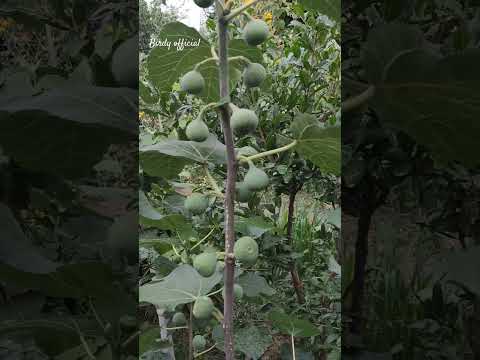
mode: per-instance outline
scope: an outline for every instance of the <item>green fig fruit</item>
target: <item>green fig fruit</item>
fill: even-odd
[[[269,34],[269,27],[267,23],[262,20],[253,20],[247,23],[243,30],[243,35],[245,40],[248,44],[252,46],[256,46],[264,42],[268,38]]]
[[[245,69],[243,75],[243,80],[247,88],[259,87],[266,78],[267,74],[265,68],[261,64],[257,63],[250,63]]]
[[[200,7],[202,8],[206,8],[212,6],[214,2],[214,0],[194,0],[195,4]]]
[[[185,208],[191,213],[195,215],[198,215],[203,213],[207,209],[209,204],[208,202],[208,198],[202,194],[197,193],[193,193],[193,194],[186,198],[184,204]]]
[[[263,190],[267,187],[269,183],[269,179],[267,174],[262,170],[251,164],[249,170],[245,176],[244,181],[245,187],[251,191],[258,191]]]
[[[252,192],[245,184],[244,182],[237,182],[236,185],[236,200],[239,202],[248,202],[251,198],[253,193]]]
[[[205,87],[205,81],[202,75],[197,71],[193,70],[193,71],[188,72],[181,78],[180,82],[180,86],[182,90],[188,93],[192,94],[197,95],[201,93]]]
[[[247,266],[251,266],[255,264],[259,255],[259,250],[258,245],[254,239],[250,237],[246,236],[242,237],[235,242],[234,248],[234,252],[235,258],[243,264]]]
[[[182,326],[186,324],[187,323],[185,315],[181,312],[176,312],[172,318],[172,324],[176,326]]]
[[[234,284],[234,300],[239,300],[243,298],[244,290],[243,292],[243,287],[237,284]],[[222,295],[225,300],[225,289],[222,290]]]
[[[186,131],[187,138],[192,141],[199,142],[203,142],[210,136],[208,127],[202,120],[198,119],[197,119],[195,120],[194,120],[187,126]]]
[[[196,300],[193,307],[193,313],[194,317],[201,320],[210,318],[214,310],[214,305],[212,301],[209,297],[205,296],[201,296],[196,299]]]
[[[192,345],[196,353],[203,351],[206,347],[206,340],[204,336],[200,335],[197,335],[193,338]]]
[[[204,277],[209,277],[214,274],[216,269],[217,259],[216,253],[210,252],[205,252],[195,257],[193,263],[195,269]]]
[[[257,116],[254,111],[247,109],[237,109],[233,111],[231,118],[231,122],[232,130],[238,135],[244,135],[255,130],[257,126],[259,121]]]

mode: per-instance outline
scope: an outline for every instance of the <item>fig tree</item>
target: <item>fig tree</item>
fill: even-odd
[[[181,78],[180,82],[180,86],[182,90],[188,93],[192,94],[197,95],[201,93],[205,87],[205,81],[202,75],[197,71],[193,70],[193,71],[188,72]]]
[[[191,213],[195,215],[202,214],[208,207],[208,201],[207,197],[202,194],[197,193],[193,193],[193,194],[186,198],[186,199],[184,203],[185,208]]]
[[[262,170],[251,164],[249,170],[245,176],[244,181],[245,187],[251,191],[259,191],[265,189],[269,183],[269,179],[267,174]]]
[[[239,300],[242,299],[244,292],[242,286],[238,285],[239,284],[234,284],[234,298],[235,300]],[[225,298],[225,288],[224,290],[223,288],[222,293],[223,298]]]
[[[172,321],[173,325],[178,326],[182,326],[186,324],[186,319],[185,315],[181,312],[176,312],[172,318]]]
[[[255,264],[257,260],[259,254],[259,250],[258,245],[254,239],[250,237],[246,236],[237,240],[234,246],[234,254],[235,258],[243,264],[249,266],[251,266]]]
[[[243,30],[243,35],[245,40],[248,44],[252,46],[256,46],[264,42],[268,38],[269,34],[269,27],[267,23],[262,20],[253,20],[247,23]]]
[[[237,109],[233,111],[231,118],[231,122],[232,130],[238,135],[244,135],[255,130],[258,124],[258,118],[254,111],[247,109]]]
[[[214,305],[212,301],[209,297],[205,296],[201,296],[196,299],[196,300],[193,307],[193,313],[194,317],[201,320],[210,318],[211,315],[214,309]]]
[[[198,119],[195,120],[194,120],[187,126],[186,130],[186,134],[189,140],[198,142],[202,142],[206,140],[209,136],[209,130],[207,126],[202,120]]]
[[[216,268],[217,260],[216,254],[212,252],[205,252],[195,257],[193,263],[195,269],[204,277],[208,277],[212,276],[215,272]]]
[[[240,202],[248,202],[252,196],[252,191],[246,186],[244,182],[237,182],[236,185],[236,200]]]
[[[202,351],[205,350],[206,344],[206,339],[201,335],[197,335],[193,338],[192,345],[194,349],[197,353]]]
[[[257,63],[250,63],[245,69],[243,75],[243,80],[246,86],[249,88],[257,87],[261,85],[261,84],[265,79],[267,74],[265,69],[261,64]]]
[[[200,7],[202,8],[206,8],[211,6],[214,2],[214,0],[194,0],[195,4]]]

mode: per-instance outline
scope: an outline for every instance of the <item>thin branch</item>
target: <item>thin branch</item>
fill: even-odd
[[[342,102],[342,112],[349,112],[359,107],[365,103],[373,97],[375,93],[375,87],[374,85],[370,85],[365,91]]]
[[[213,350],[217,345],[216,343],[215,345],[214,345],[208,349],[202,352],[195,355],[194,358],[196,358],[206,354],[207,353]]]
[[[237,16],[242,14],[243,13],[249,8],[261,1],[263,0],[254,0],[249,3],[232,10],[231,13],[223,18],[223,21],[227,23]]]
[[[227,60],[230,62],[233,61],[240,60],[248,64],[252,63],[251,62],[251,60],[244,56],[233,56],[235,57],[231,57]]]
[[[189,250],[192,251],[200,245],[209,238],[214,231],[215,231],[216,227],[213,227],[209,233],[196,244]]]
[[[75,319],[72,319],[72,321],[76,330],[78,334],[83,347],[84,347],[86,353],[91,360],[96,360],[96,358],[91,351],[91,350],[88,344]]]
[[[297,140],[296,140],[291,143],[285,146],[275,149],[264,152],[247,157],[243,156],[239,157],[239,162],[242,163],[248,162],[262,158],[266,157],[283,152],[287,151],[293,148],[298,144]]]
[[[194,66],[194,69],[195,71],[198,70],[199,67],[209,62],[216,61],[218,61],[218,58],[214,57],[209,57],[211,58],[208,58],[198,63]]]

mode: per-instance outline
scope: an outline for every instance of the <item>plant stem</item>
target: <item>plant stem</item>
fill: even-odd
[[[293,360],[296,360],[295,345],[294,341],[294,337],[295,336],[291,335],[291,340],[292,352],[292,356]]]
[[[193,315],[192,306],[190,303],[188,306],[189,313],[188,328],[188,342],[189,346],[188,353],[188,360],[192,360],[193,358]]]
[[[206,354],[207,353],[213,350],[216,346],[216,344],[214,345],[208,349],[202,352],[195,355],[194,357],[196,358]]]
[[[229,15],[225,16],[224,21],[227,22],[231,21],[231,20],[237,16],[242,14],[244,11],[261,1],[263,0],[254,0],[249,3],[239,7],[231,11]]]
[[[207,179],[212,187],[213,191],[214,189],[215,194],[222,198],[224,197],[224,195],[221,190],[217,183],[210,172],[208,168],[208,165],[204,165],[204,169],[207,177]]]
[[[235,360],[234,346],[233,312],[234,300],[233,294],[235,261],[233,250],[235,241],[234,222],[234,211],[235,187],[237,168],[233,134],[230,123],[230,115],[228,103],[220,107],[220,114],[227,155],[227,176],[225,194],[225,250],[226,254],[225,259],[224,282],[225,293],[223,322],[225,345],[225,360]],[[219,66],[220,92],[220,99],[229,99],[230,94],[229,81],[228,42],[228,21],[225,21],[225,15],[218,3],[216,8],[218,17],[218,34]]]
[[[209,238],[214,231],[215,231],[216,227],[215,227],[211,229],[209,233],[196,244],[189,250],[192,251],[200,245]]]
[[[235,57],[230,57],[228,60],[229,62],[232,61],[240,60],[248,64],[249,64],[251,63],[250,59],[246,58],[248,57],[242,56],[233,56]]]
[[[366,90],[361,93],[342,102],[342,112],[349,112],[359,107],[365,103],[373,97],[375,93],[375,86],[371,85],[370,85]]]
[[[194,68],[195,71],[198,70],[199,67],[204,64],[209,63],[207,62],[217,61],[218,59],[214,57],[209,57],[211,58],[208,58],[196,64]]]
[[[250,162],[251,161],[266,157],[283,152],[287,151],[293,148],[298,144],[297,140],[296,140],[291,143],[285,146],[275,149],[264,152],[247,157],[243,157],[243,156],[239,158],[240,163]]]

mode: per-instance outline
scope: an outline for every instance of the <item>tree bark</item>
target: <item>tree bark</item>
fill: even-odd
[[[229,98],[230,94],[229,83],[228,42],[228,25],[224,20],[225,13],[217,1],[216,8],[218,19],[218,46],[219,68],[220,90],[220,98],[225,104],[219,108],[227,155],[227,175],[224,206],[225,210],[225,259],[224,282],[225,293],[224,306],[224,320],[225,360],[234,360],[234,340],[233,317],[233,309],[234,303],[233,294],[235,261],[233,253],[235,240],[234,223],[234,202],[237,167],[232,130],[230,123]]]
[[[287,239],[290,245],[293,247],[293,230],[294,218],[295,204],[296,196],[300,188],[292,186],[290,191],[289,198],[288,212],[287,229]],[[304,289],[303,282],[301,281],[295,261],[291,261],[290,266],[290,271],[292,282],[297,298],[298,304],[304,304],[305,302]]]

